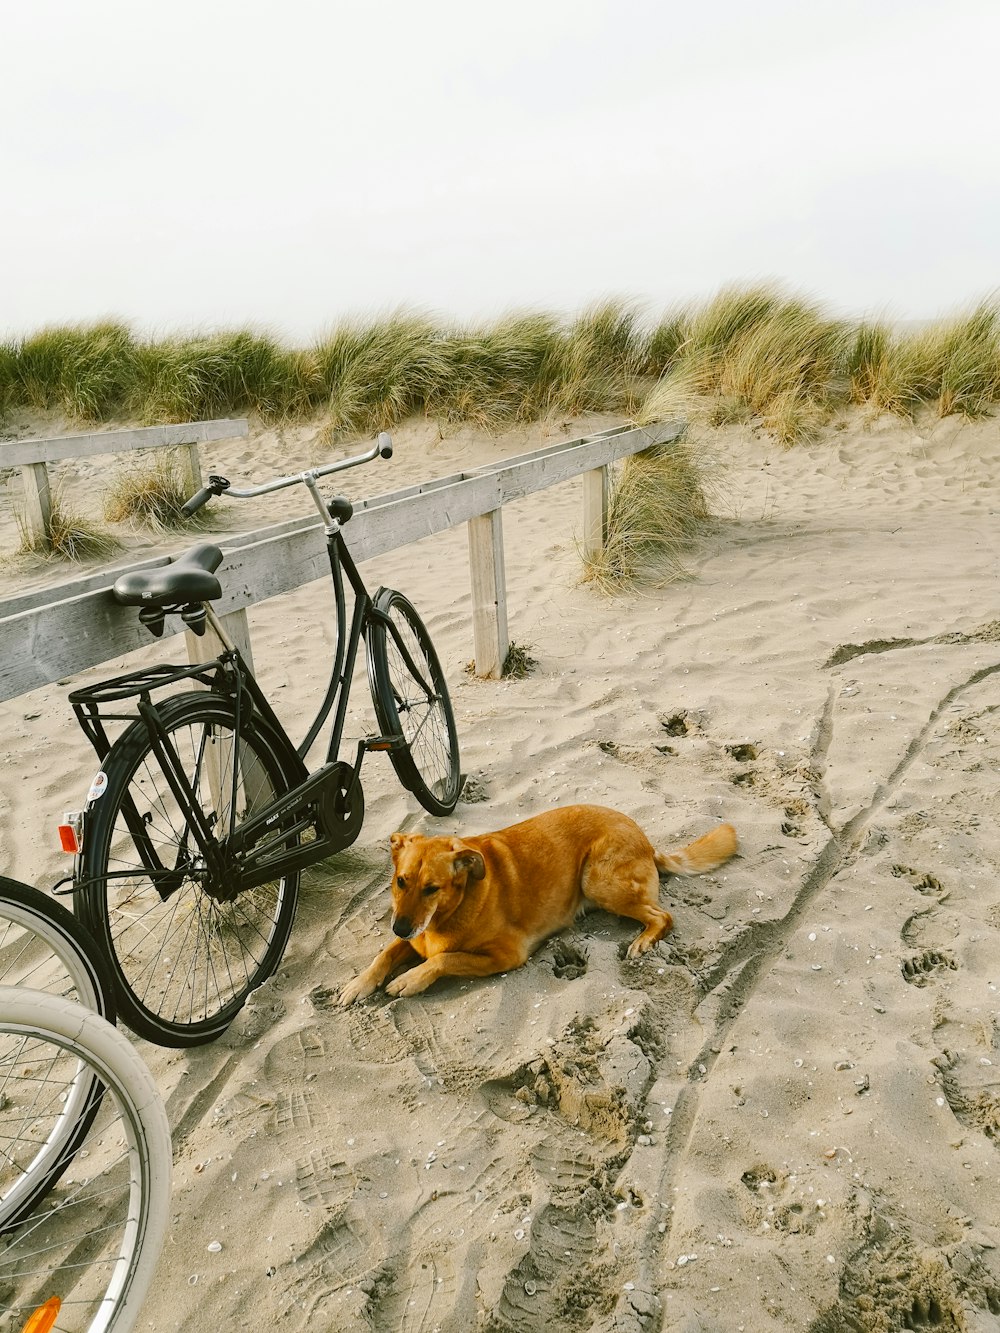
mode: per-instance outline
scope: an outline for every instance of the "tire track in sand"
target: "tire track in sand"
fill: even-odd
[[[747,1007],[756,990],[786,948],[805,913],[839,872],[852,865],[860,852],[869,823],[899,787],[915,760],[919,757],[947,709],[970,690],[1000,671],[1000,661],[979,669],[944,693],[887,777],[876,789],[870,801],[839,828],[834,828],[801,885],[788,912],[778,920],[752,923],[726,946],[706,977],[706,996],[700,1007],[711,1033],[687,1069],[685,1082],[676,1099],[662,1153],[663,1164],[657,1182],[660,1198],[671,1198],[686,1168],[686,1158],[700,1111],[703,1090],[709,1081],[730,1029]],[[660,1308],[657,1272],[663,1252],[670,1243],[673,1217],[672,1210],[647,1227],[636,1252],[636,1281],[619,1297],[611,1327],[614,1333],[646,1333],[659,1324]],[[824,751],[829,748],[833,713],[829,700],[817,733],[817,743]]]

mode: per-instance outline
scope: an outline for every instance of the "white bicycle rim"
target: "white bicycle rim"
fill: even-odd
[[[172,1143],[163,1104],[150,1072],[125,1036],[96,1014],[61,998],[17,988],[0,987],[0,1067],[6,1059],[10,1072],[28,1084],[28,1103],[20,1118],[7,1116],[16,1107],[12,1102],[0,1111],[0,1154],[5,1153],[5,1135],[31,1133],[31,1118],[45,1118],[35,1084],[52,1084],[49,1070],[39,1075],[38,1049],[43,1042],[54,1054],[51,1070],[57,1070],[59,1058],[71,1071],[80,1061],[99,1077],[105,1088],[100,1111],[74,1162],[54,1190],[30,1216],[0,1239],[0,1318],[12,1315],[19,1329],[34,1310],[55,1295],[63,1304],[54,1328],[62,1333],[125,1333],[133,1328],[153,1276],[169,1218]],[[26,1050],[30,1061],[17,1076],[17,1064]]]
[[[0,893],[0,985],[26,986],[77,1001],[88,1008],[103,1012],[103,998],[95,972],[70,937],[40,909],[36,912],[29,902],[16,902]],[[83,1062],[77,1064],[75,1076],[69,1081],[60,1116],[50,1121],[50,1133],[33,1154],[29,1145],[11,1146],[0,1186],[0,1232],[18,1215],[38,1188],[37,1181],[59,1161],[77,1133],[79,1124],[100,1094],[98,1081],[88,1066]],[[0,1072],[0,1097],[6,1096]]]
[[[18,985],[72,999],[88,1008],[102,1012],[102,997],[91,968],[72,940],[41,911],[6,898],[0,893],[0,985]]]

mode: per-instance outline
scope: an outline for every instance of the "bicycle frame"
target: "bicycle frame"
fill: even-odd
[[[203,603],[207,621],[224,646],[218,659],[195,667],[153,667],[70,695],[76,716],[102,763],[111,747],[103,721],[131,719],[134,715],[100,712],[100,703],[137,695],[136,712],[147,727],[151,746],[171,792],[188,820],[174,865],[163,865],[148,833],[145,821],[130,799],[121,810],[134,844],[155,888],[164,901],[180,887],[199,855],[214,885],[226,884],[226,900],[254,886],[315,863],[348,846],[357,837],[364,814],[359,770],[367,750],[386,751],[405,744],[403,736],[368,736],[359,740],[353,764],[339,760],[352,680],[362,639],[367,647],[371,624],[378,622],[389,632],[413,677],[431,694],[431,689],[392,619],[382,614],[371,597],[344,540],[341,527],[351,513],[346,501],[323,502],[313,472],[234,495],[251,495],[297,481],[304,481],[325,519],[326,544],[334,589],[337,634],[330,680],[320,707],[301,744],[295,747],[253,675],[209,603]],[[298,781],[254,812],[235,829],[220,836],[206,819],[192,785],[170,741],[169,731],[149,690],[189,678],[234,701],[236,743],[249,714],[259,715],[281,745],[286,771]],[[332,712],[333,720],[325,762],[311,773],[304,760]],[[233,762],[229,810],[235,810],[240,766]],[[345,573],[354,597],[350,626],[346,627]],[[297,837],[310,830],[315,837],[304,844]],[[199,772],[203,756],[199,752],[195,769]],[[109,871],[109,877],[134,873]]]

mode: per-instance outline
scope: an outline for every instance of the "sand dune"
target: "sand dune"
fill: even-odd
[[[578,580],[579,482],[511,505],[504,513],[511,633],[539,662],[524,681],[473,679],[464,532],[454,530],[372,563],[365,576],[401,587],[425,614],[449,676],[473,795],[446,821],[423,815],[379,755],[365,762],[366,823],[353,849],[308,874],[286,961],[219,1043],[186,1053],[141,1046],[166,1096],[177,1160],[173,1227],[141,1328],[438,1330],[809,1330],[996,1329],[1000,1315],[1000,1125],[998,739],[997,483],[1000,441],[995,423],[854,421],[788,453],[735,428],[714,436],[726,506],[679,584],[606,599]],[[339,987],[372,958],[388,932],[388,834],[401,827],[479,832],[568,801],[595,801],[627,810],[663,849],[691,839],[723,817],[738,827],[742,855],[714,876],[665,884],[675,932],[641,961],[623,957],[635,925],[596,913],[544,946],[525,968],[502,977],[439,984],[419,998],[336,1006]],[[3,868],[38,884],[61,872],[50,827],[71,796],[85,791],[95,764],[69,715],[61,687],[3,706]],[[312,588],[252,613],[257,668],[294,735],[303,734],[322,676]],[[497,444],[419,426],[373,492],[543,442],[529,433]],[[227,465],[281,468],[295,442],[272,431]],[[361,735],[372,712],[360,684],[348,734]]]

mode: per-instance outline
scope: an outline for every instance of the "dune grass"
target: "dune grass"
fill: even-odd
[[[38,409],[56,409],[75,419],[94,421],[113,419],[128,403],[136,382],[137,366],[137,347],[131,330],[121,322],[104,321],[91,325],[54,326],[39,331],[13,348],[11,403]]]
[[[430,318],[414,312],[399,311],[371,322],[356,318],[342,322],[312,348],[310,355],[331,432],[370,435],[388,428],[420,408],[431,388],[443,379],[448,362],[435,326]]]
[[[21,539],[17,554],[42,556],[45,560],[60,559],[77,562],[89,559],[106,559],[122,550],[122,543],[114,534],[93,520],[70,510],[60,496],[54,496],[51,504],[48,540],[36,536],[28,529],[22,513],[14,511]]]
[[[0,416],[21,409],[57,409],[78,422],[136,419],[152,424],[252,413],[266,420],[319,418],[336,436],[372,434],[417,413],[493,431],[550,414],[616,413],[643,421],[674,413],[698,417],[713,423],[745,422],[770,431],[786,445],[807,437],[835,410],[853,404],[878,412],[911,415],[920,408],[979,417],[1000,401],[1000,307],[994,296],[961,315],[903,334],[885,322],[836,320],[818,303],[765,283],[727,287],[708,300],[680,307],[653,321],[627,300],[605,299],[569,319],[543,312],[517,312],[467,327],[409,310],[343,320],[307,347],[296,348],[253,328],[142,339],[120,321],[53,327],[0,345]]]
[[[182,514],[182,507],[190,492],[190,486],[171,451],[156,455],[147,461],[135,462],[120,469],[104,494],[104,517],[107,522],[146,528],[156,532],[203,527],[209,522],[208,511],[204,508],[191,517]]]
[[[685,561],[710,518],[709,489],[707,459],[692,445],[683,442],[653,447],[625,459],[614,474],[608,508],[606,538],[600,553],[584,557],[585,577],[607,593],[622,592],[640,582],[664,583],[687,575]]]
[[[319,400],[315,369],[308,356],[282,346],[274,337],[247,329],[201,336],[166,338],[145,344],[138,351],[132,404],[136,417],[150,423],[212,419],[252,411],[267,419],[298,415],[314,410]]]

